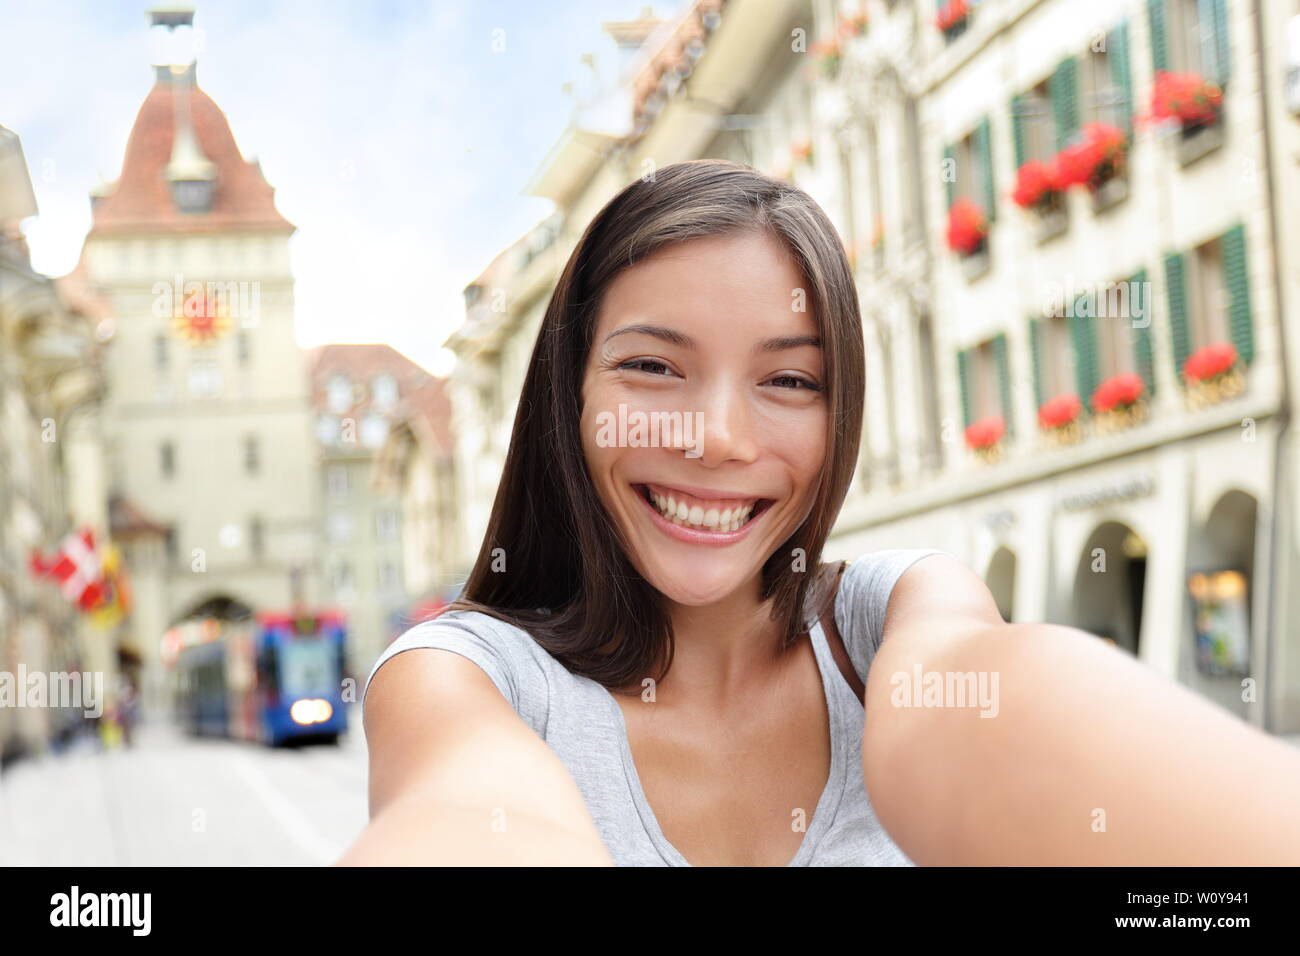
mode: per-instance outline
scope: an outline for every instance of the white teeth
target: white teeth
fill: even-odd
[[[728,509],[706,508],[699,505],[687,505],[684,501],[680,502],[670,495],[666,496],[651,492],[651,498],[660,512],[667,519],[676,524],[689,527],[704,528],[724,533],[736,531],[743,526],[753,512],[753,504]]]

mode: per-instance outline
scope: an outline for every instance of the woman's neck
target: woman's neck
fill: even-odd
[[[670,610],[674,635],[674,658],[665,682],[678,694],[708,693],[720,700],[747,692],[771,675],[773,667],[781,661],[783,652],[779,623],[770,619],[771,601],[760,598],[761,582],[757,579],[724,600],[705,606],[671,605]]]

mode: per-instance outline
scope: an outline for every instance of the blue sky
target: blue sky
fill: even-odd
[[[259,159],[283,213],[300,228],[293,240],[298,338],[304,346],[329,341],[386,341],[428,366],[438,362],[438,347],[463,316],[459,291],[502,249],[550,211],[549,201],[519,193],[568,120],[572,103],[561,84],[583,81],[582,54],[595,51],[602,65],[612,65],[614,48],[598,27],[602,21],[635,18],[646,0],[371,2],[336,0],[201,0],[196,5],[199,83],[225,111],[243,154]],[[35,268],[57,276],[73,268],[90,222],[88,192],[101,179],[116,179],[135,114],[153,82],[154,53],[143,0],[53,0],[37,3],[0,1],[0,122],[21,136],[41,212],[27,227]],[[653,4],[660,17],[679,11],[681,0]],[[493,52],[493,37],[504,37],[504,50]]]

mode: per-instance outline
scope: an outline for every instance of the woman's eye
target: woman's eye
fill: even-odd
[[[771,382],[778,385],[783,388],[787,388],[791,390],[799,390],[804,389],[816,392],[821,392],[821,386],[811,380],[798,376],[788,375],[784,375],[773,378]]]
[[[662,375],[671,371],[664,363],[658,361],[647,359],[637,359],[624,362],[618,365],[618,369],[631,369],[641,371],[654,375]]]

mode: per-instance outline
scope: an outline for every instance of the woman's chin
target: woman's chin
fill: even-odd
[[[654,568],[646,578],[659,592],[678,605],[695,607],[711,605],[727,598],[746,583],[749,575],[736,568],[697,569],[694,574],[690,568],[677,567],[672,569]]]

